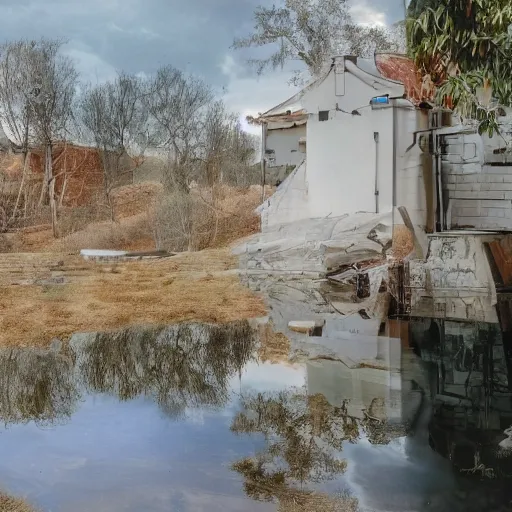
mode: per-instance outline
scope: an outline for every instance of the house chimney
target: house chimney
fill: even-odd
[[[341,56],[337,56],[333,58],[333,62],[335,81],[335,96],[345,96],[345,57]]]

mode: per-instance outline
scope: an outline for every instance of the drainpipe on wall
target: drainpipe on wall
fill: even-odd
[[[391,102],[392,106],[393,124],[393,152],[392,159],[393,165],[392,200],[392,224],[394,230],[395,220],[395,209],[397,205],[397,193],[396,189],[397,185],[397,143],[398,139],[397,132],[397,109],[396,100],[392,98]]]
[[[436,182],[437,211],[436,222],[436,232],[440,232],[446,229],[442,184],[441,165],[441,156],[439,144],[439,135],[437,134],[437,130],[432,130],[432,148],[434,168],[434,174]]]
[[[379,171],[379,132],[374,132],[375,150],[375,182],[374,186],[375,202],[375,213],[379,213],[379,186],[378,182],[379,176],[378,169]]]
[[[262,140],[261,163],[261,173],[262,191],[262,195],[261,202],[263,203],[265,199],[265,195],[266,167],[266,149],[267,127],[267,123],[263,121],[262,126]]]

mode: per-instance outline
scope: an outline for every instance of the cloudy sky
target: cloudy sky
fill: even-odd
[[[267,110],[294,93],[287,84],[288,74],[280,72],[271,73],[259,78],[246,66],[247,52],[237,52],[230,49],[234,37],[247,35],[251,31],[253,10],[258,5],[269,5],[280,0],[0,0],[0,34],[2,39],[50,37],[65,38],[68,42],[64,49],[75,61],[84,81],[103,81],[113,76],[118,69],[136,73],[152,73],[161,65],[170,64],[178,68],[201,76],[225,94],[226,101],[232,109],[244,116]],[[403,0],[353,0],[353,15],[357,22],[393,23],[403,16]]]

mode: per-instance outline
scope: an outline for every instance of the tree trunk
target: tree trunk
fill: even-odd
[[[45,203],[48,190],[49,186],[49,171],[48,150],[48,146],[45,146],[44,169],[44,174],[43,181],[40,198],[39,200],[38,207],[40,207]]]
[[[111,222],[116,222],[115,207],[112,196],[112,189],[111,191],[110,189],[106,191],[106,198],[109,209]]]
[[[24,186],[25,184],[28,165],[29,158],[30,154],[28,151],[24,151],[23,156],[23,165],[22,178],[19,189],[17,197],[11,218],[11,222],[15,220],[21,197],[24,190]]]
[[[64,178],[64,179],[61,192],[59,199],[59,207],[61,208],[63,205],[64,198],[67,186],[67,182],[68,178],[67,174],[65,171]]]
[[[52,225],[52,229],[53,235],[56,239],[58,236],[57,213],[57,204],[55,194],[55,179],[53,175],[53,154],[52,147],[51,143],[47,143],[45,150],[45,170],[47,174],[48,180],[48,193],[51,213]]]
[[[68,174],[67,173],[67,147],[65,146],[63,151],[64,155],[63,169],[64,177],[63,183],[61,191],[59,198],[59,207],[61,208],[63,205],[64,198],[67,185]]]

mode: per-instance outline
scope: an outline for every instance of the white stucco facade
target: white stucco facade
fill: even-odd
[[[290,175],[278,189],[273,196],[260,206],[258,210],[261,216],[261,225],[264,232],[276,226],[293,223],[299,220],[307,219],[311,217],[309,209],[308,190],[308,186],[306,174],[306,165],[302,162]]]
[[[392,137],[392,109],[386,109],[355,116],[345,114],[341,112],[329,112],[329,121],[318,121],[318,115],[311,114],[308,124],[308,152],[307,165],[311,213],[313,217],[335,216],[355,212],[369,212],[378,213],[392,209],[392,180],[393,162]],[[375,185],[376,179],[379,193],[376,204]],[[374,132],[379,132],[379,142],[374,141]]]
[[[306,163],[300,174],[301,202],[297,202],[298,175],[294,175],[281,189],[281,193],[270,199],[264,207],[269,217],[278,210],[287,214],[275,217],[275,223],[292,222],[305,218],[331,218],[359,212],[380,213],[393,212],[393,206],[406,206],[415,223],[424,224],[425,202],[422,179],[420,156],[406,151],[413,144],[413,132],[417,130],[419,112],[411,103],[403,99],[404,89],[402,84],[384,79],[375,70],[375,75],[364,71],[351,61],[339,56],[328,75],[305,88],[300,97],[300,106],[307,115],[306,139],[307,143]],[[390,103],[372,108],[370,102],[373,97],[389,95]],[[297,97],[289,99],[289,104],[297,109]],[[286,102],[279,107],[283,110],[289,109]],[[396,221],[401,222],[399,215]]]
[[[396,181],[396,197],[395,204],[397,208],[401,206],[405,207],[414,226],[420,234],[425,231],[427,210],[426,204],[425,183],[423,172],[423,161],[425,157],[418,144],[411,146],[414,141],[413,133],[426,128],[427,118],[425,112],[412,111],[405,107],[397,109],[397,148]],[[397,212],[394,219],[395,224],[402,224],[402,219]]]
[[[265,147],[266,147],[266,158],[268,167],[278,167],[288,165],[292,165],[296,166],[301,164],[305,158],[305,154],[300,151],[299,144],[300,139],[306,136],[306,125],[295,126],[288,128],[268,129]]]

